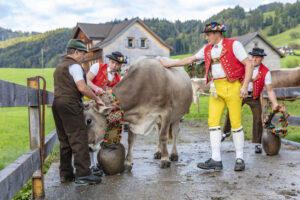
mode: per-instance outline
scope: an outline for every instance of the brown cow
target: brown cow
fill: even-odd
[[[271,71],[272,84],[272,88],[292,87],[300,86],[300,67],[296,67],[298,68],[293,68],[283,69]]]
[[[132,65],[124,77],[113,89],[114,92],[119,100],[121,106],[125,113],[125,122],[129,122],[128,141],[128,149],[125,164],[126,171],[130,171],[133,165],[132,158],[133,143],[137,134],[146,135],[153,131],[153,129],[158,129],[159,137],[158,150],[155,154],[155,158],[161,158],[161,167],[165,168],[170,166],[170,161],[178,161],[178,154],[176,146],[176,141],[179,130],[179,121],[189,110],[192,100],[192,88],[189,76],[182,67],[167,69],[163,67],[157,59],[143,58]],[[85,112],[85,117],[88,126],[89,142],[93,144],[97,144],[103,139],[104,121],[103,113],[107,112],[107,109],[91,105]],[[173,143],[170,159],[167,148],[167,144],[168,134],[170,130],[172,131]]]

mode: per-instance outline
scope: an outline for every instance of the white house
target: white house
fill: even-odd
[[[167,44],[156,34],[146,25],[138,18],[134,18],[130,20],[125,20],[118,24],[98,24],[78,23],[73,33],[72,38],[77,38],[83,40],[89,50],[83,65],[86,68],[90,66],[96,62],[100,62],[107,63],[106,55],[110,54],[114,51],[119,51],[128,57],[128,65],[132,64],[138,57],[143,56],[164,56],[169,57],[172,47]]]

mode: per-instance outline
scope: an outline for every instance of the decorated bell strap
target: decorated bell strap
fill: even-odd
[[[120,104],[116,96],[113,92],[111,88],[107,88],[104,95],[103,94],[101,98],[105,104],[105,106],[111,107],[113,108],[109,114],[105,115],[106,126],[104,136],[104,140],[102,144],[101,143],[102,148],[110,148],[116,144],[120,144],[122,130],[122,126],[124,123],[124,116],[125,118],[124,112],[121,108]]]
[[[282,137],[286,136],[288,131],[284,128],[288,126],[288,123],[287,118],[291,115],[287,112],[285,104],[280,106],[279,105],[269,113],[266,117],[263,125],[267,132],[271,133],[277,136]],[[280,111],[281,115],[279,121],[281,125],[281,127],[275,127],[271,122],[276,113],[279,113]]]

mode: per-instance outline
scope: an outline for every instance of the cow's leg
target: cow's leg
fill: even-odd
[[[159,138],[160,138],[160,132],[161,126],[162,125],[158,124],[157,125],[158,129],[157,127],[158,135],[158,140],[157,151],[154,155],[154,159],[161,159],[161,142]]]
[[[169,115],[168,115],[164,117],[163,117],[162,121],[161,128],[159,135],[159,139],[161,143],[161,151],[162,155],[161,160],[161,168],[166,168],[170,167],[171,163],[169,159],[167,147],[168,137],[169,130],[170,126],[169,119]]]
[[[177,138],[179,134],[179,121],[171,125],[170,131],[173,137],[173,141],[171,154],[170,159],[172,161],[178,161],[177,143]]]
[[[133,153],[132,155],[134,140],[135,142],[136,135],[130,131],[130,128],[128,131],[128,149],[127,154],[124,165],[125,169],[125,172],[130,172],[132,168],[133,164],[132,159],[133,161]]]

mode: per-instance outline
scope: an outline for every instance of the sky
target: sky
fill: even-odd
[[[178,20],[183,21],[194,19],[199,20],[205,20],[215,14],[226,8],[233,8],[238,5],[242,7],[247,11],[257,8],[260,5],[267,4],[276,1],[272,0],[211,0],[129,0],[125,1],[121,0],[0,0],[0,27],[8,29],[32,32],[43,32],[60,28],[68,28],[75,27],[77,22],[86,23],[104,23],[116,19],[130,19],[134,17],[145,18],[155,18],[166,19],[172,21]],[[275,2],[288,3],[293,3],[298,0],[278,0]]]

